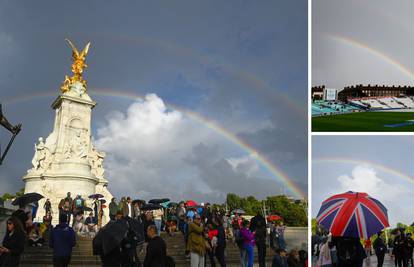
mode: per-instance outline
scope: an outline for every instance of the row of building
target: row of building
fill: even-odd
[[[311,94],[312,100],[339,100],[344,102],[348,102],[349,100],[354,99],[372,97],[393,97],[410,96],[414,96],[414,87],[410,86],[396,86],[374,85],[361,85],[356,85],[344,87],[344,89],[340,91],[338,89],[326,88],[325,85],[312,87]]]

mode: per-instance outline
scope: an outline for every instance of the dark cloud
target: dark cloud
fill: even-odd
[[[22,185],[20,178],[30,166],[30,161],[33,155],[33,144],[39,136],[47,136],[53,128],[54,113],[49,106],[58,94],[60,85],[65,75],[70,73],[70,51],[63,38],[70,37],[79,47],[91,39],[92,45],[87,60],[88,66],[85,75],[92,92],[99,92],[99,88],[111,88],[114,92],[139,94],[156,93],[163,101],[196,112],[239,136],[254,146],[276,164],[281,163],[279,149],[296,159],[297,155],[307,153],[306,139],[307,53],[307,1],[298,1],[251,3],[245,1],[197,3],[190,1],[183,3],[169,3],[153,1],[149,3],[131,2],[127,4],[75,1],[60,3],[53,1],[31,2],[1,1],[0,6],[0,61],[7,63],[0,66],[0,99],[9,118],[14,122],[23,122],[23,130],[17,139],[4,166],[0,170],[1,183],[0,192],[19,190]],[[132,168],[158,170],[151,173],[144,173],[138,179],[165,179],[167,174],[176,177],[195,177],[195,186],[185,194],[196,192],[218,199],[216,192],[206,192],[207,185],[194,174],[198,167],[188,168],[188,163],[174,161],[174,168],[185,170],[185,174],[180,171],[167,171],[172,166],[158,150],[151,155],[160,162],[152,162],[142,156],[137,159],[125,162],[126,169],[109,168],[107,173],[115,176],[108,179],[113,182],[122,174],[124,178],[135,174]],[[112,97],[103,97],[91,93],[91,97],[99,103],[93,112],[93,133],[96,138],[100,138],[97,130],[108,126],[106,116],[115,109],[124,114],[133,101]],[[223,148],[215,160],[219,162],[234,156],[236,148],[217,134],[194,133],[193,138],[210,146],[216,144]],[[286,162],[285,170],[291,177],[298,177],[298,183],[307,184],[306,165],[297,164]],[[107,167],[125,157],[114,148],[109,148]],[[278,142],[274,143],[272,133],[262,129],[269,124],[284,128],[284,134],[277,134]],[[191,150],[190,144],[183,151],[168,145],[170,151],[160,150],[165,154]],[[282,95],[286,96],[298,106],[302,106],[301,112],[295,111]],[[155,192],[157,186],[148,183],[147,191]],[[53,93],[48,96],[32,98],[47,91]],[[287,114],[276,119],[270,119],[271,114]],[[223,162],[220,168],[224,172],[228,171]],[[183,153],[178,159],[186,158],[187,154]],[[288,151],[289,143],[293,151]],[[300,150],[298,144],[304,144]]]

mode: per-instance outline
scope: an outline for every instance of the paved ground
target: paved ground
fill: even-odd
[[[369,265],[367,261],[364,262],[364,267],[376,267],[377,265],[377,259],[375,255],[374,255],[370,257],[370,261]],[[383,267],[394,267],[394,263],[393,259],[391,259],[390,255],[387,254],[385,257],[384,263]],[[312,266],[316,266],[316,262],[315,261],[312,265]]]
[[[394,267],[394,263],[393,259],[391,259],[390,255],[387,254],[385,257],[384,262],[384,267]],[[376,256],[371,256],[370,259],[370,264],[367,264],[367,261],[364,262],[364,267],[376,267],[377,265],[377,260]]]

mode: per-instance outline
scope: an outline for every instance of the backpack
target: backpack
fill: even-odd
[[[76,199],[75,202],[75,208],[81,208],[83,206],[82,203],[83,202],[82,199]]]

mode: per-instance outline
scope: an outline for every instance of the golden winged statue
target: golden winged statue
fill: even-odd
[[[75,46],[69,39],[65,39],[68,43],[72,49],[72,60],[73,62],[71,68],[73,75],[74,76],[70,77],[66,75],[63,83],[61,87],[61,92],[64,93],[68,91],[71,84],[75,82],[81,82],[84,87],[86,91],[87,86],[87,82],[83,79],[82,75],[83,71],[87,66],[85,62],[88,51],[90,46],[90,42],[88,42],[84,49],[79,53],[78,49]]]

